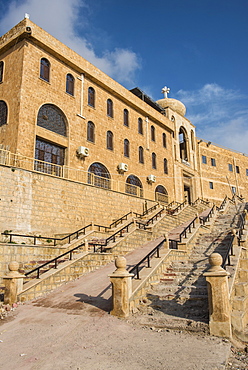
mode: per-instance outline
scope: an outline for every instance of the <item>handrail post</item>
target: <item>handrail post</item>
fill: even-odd
[[[129,317],[130,307],[129,301],[132,291],[132,284],[131,280],[134,275],[129,273],[126,269],[126,259],[123,257],[117,257],[115,261],[116,270],[113,273],[109,275],[112,286],[112,309],[110,313],[115,316],[120,317]]]
[[[228,277],[230,274],[221,267],[222,263],[222,259],[221,255],[217,253],[213,253],[209,258],[209,260],[211,267],[208,271],[203,274],[206,278],[208,290],[209,308],[209,314],[210,318],[209,322],[210,334],[220,337],[232,338],[231,319],[231,311],[229,298]]]
[[[19,263],[15,261],[11,261],[8,266],[9,272],[4,276],[3,277],[5,287],[4,300],[4,304],[8,304],[11,305],[17,302],[18,295],[23,289],[23,280],[25,277],[25,275],[23,275],[18,272],[19,268]]]

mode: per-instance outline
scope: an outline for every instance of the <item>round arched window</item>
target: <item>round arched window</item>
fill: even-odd
[[[109,189],[111,188],[111,180],[110,174],[108,170],[103,164],[96,162],[92,164],[91,165],[88,170],[88,183],[102,188]]]
[[[6,101],[0,100],[0,126],[4,126],[2,125],[7,124],[7,117],[8,111],[7,104],[4,102]]]
[[[143,187],[141,182],[138,177],[137,177],[134,175],[129,175],[127,179],[126,180],[126,193],[131,194],[137,196],[143,197]]]
[[[158,185],[155,190],[155,198],[156,200],[164,203],[168,203],[168,195],[167,191],[164,186],[160,185]]]
[[[38,113],[37,121],[37,125],[44,128],[54,132],[63,136],[67,136],[66,131],[66,119],[64,113],[57,106],[50,104],[44,104],[40,109]]]

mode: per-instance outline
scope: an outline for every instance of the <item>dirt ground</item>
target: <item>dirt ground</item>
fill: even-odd
[[[26,369],[59,370],[63,369],[84,370],[92,369],[97,370],[125,370],[130,368],[141,369],[176,370],[180,369],[215,370],[224,369],[229,355],[230,343],[225,340],[199,334],[192,334],[169,330],[140,326],[139,320],[121,320],[90,304],[80,301],[76,306],[67,304],[60,308],[55,306],[50,295],[45,298],[20,306],[0,322],[0,369]]]

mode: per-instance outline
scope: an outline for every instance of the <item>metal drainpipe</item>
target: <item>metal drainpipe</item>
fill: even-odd
[[[76,114],[80,117],[84,119],[86,118],[83,115],[83,105],[84,101],[83,103],[84,93],[84,74],[81,74],[81,77],[78,77],[79,80],[81,80],[81,89],[80,104],[80,114]]]

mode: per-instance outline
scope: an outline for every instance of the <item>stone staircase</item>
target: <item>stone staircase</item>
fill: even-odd
[[[152,285],[148,292],[146,298],[140,306],[138,316],[141,312],[143,316],[141,320],[143,325],[151,325],[157,327],[164,327],[192,331],[201,331],[208,332],[208,302],[206,281],[202,274],[209,267],[208,262],[208,258],[211,253],[216,252],[224,255],[227,249],[231,236],[231,230],[237,226],[238,217],[236,216],[237,210],[234,204],[229,204],[226,214],[219,214],[211,228],[210,233],[202,232],[197,238],[187,260],[177,261],[172,261],[160,277],[160,283]],[[239,210],[243,209],[243,205],[239,205]]]

